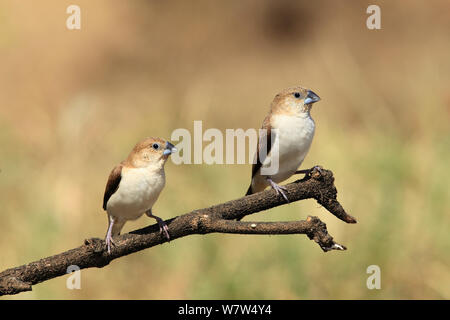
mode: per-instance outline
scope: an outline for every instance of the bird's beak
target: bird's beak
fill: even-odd
[[[169,142],[166,142],[165,150],[163,151],[163,155],[169,155],[173,153],[177,152],[177,150],[175,146]]]
[[[305,104],[311,104],[319,101],[320,99],[320,97],[312,91],[310,90],[307,91],[307,96],[304,101]]]

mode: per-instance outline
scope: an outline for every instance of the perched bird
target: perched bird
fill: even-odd
[[[304,159],[311,145],[314,136],[315,128],[315,124],[310,115],[312,104],[320,100],[319,96],[312,91],[301,87],[288,88],[276,95],[271,105],[269,113],[263,121],[262,130],[259,135],[259,139],[256,156],[256,161],[252,167],[252,179],[246,195],[248,195],[262,191],[268,186],[271,186],[276,192],[284,197],[286,201],[289,201],[284,191],[287,189],[277,184],[287,179],[296,173],[306,173],[310,170],[306,170],[296,171]],[[278,156],[278,170],[270,175],[265,175],[261,173],[262,166],[269,166],[275,154]],[[260,148],[267,151],[260,156]]]
[[[145,213],[150,217],[156,219],[160,228],[160,232],[165,234],[166,238],[170,239],[166,223],[160,218],[152,214],[152,207],[156,201],[165,184],[165,177],[164,166],[169,156],[173,153],[177,151],[173,144],[163,139],[150,137],[136,144],[126,160],[123,161],[112,170],[109,176],[104,194],[103,205],[103,209],[107,211],[108,219],[108,227],[105,240],[109,254],[111,250],[111,244],[114,244],[112,237],[120,234],[120,232],[126,221],[138,219]]]

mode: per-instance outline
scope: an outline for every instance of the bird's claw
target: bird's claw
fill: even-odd
[[[168,241],[170,241],[170,236],[168,232],[168,228],[166,224],[165,224],[161,227],[160,228],[160,232],[161,234],[165,233],[164,234]]]
[[[146,213],[148,217],[154,218],[157,222],[159,226],[160,232],[160,234],[164,234],[167,240],[170,241],[170,236],[168,231],[168,227],[165,221],[159,217],[154,215],[153,214],[151,209],[149,209]]]
[[[288,203],[290,202],[284,191],[287,191],[287,188],[283,186],[281,186],[277,184],[273,181],[270,179],[268,179],[269,182],[271,186],[276,192],[277,194],[282,196]]]
[[[168,231],[168,227],[166,223],[159,217],[155,219],[157,220],[160,230],[160,234],[164,234],[167,240],[170,241],[170,236]]]
[[[111,244],[114,247],[116,247],[116,245],[112,238],[112,236],[107,236],[105,240],[107,248],[107,251],[109,255],[111,252]]]

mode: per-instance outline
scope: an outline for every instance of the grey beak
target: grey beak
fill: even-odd
[[[166,144],[165,149],[163,153],[163,155],[169,155],[173,153],[177,152],[177,150],[175,146],[169,142],[167,140]]]
[[[307,96],[304,101],[305,104],[311,104],[319,101],[320,99],[320,97],[312,91],[310,90],[307,91]]]

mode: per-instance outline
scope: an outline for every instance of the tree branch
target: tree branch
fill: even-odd
[[[169,228],[169,232],[172,240],[194,234],[221,233],[246,234],[306,234],[309,239],[313,240],[326,252],[332,250],[347,250],[344,246],[334,242],[332,237],[328,233],[325,224],[316,217],[310,217],[302,221],[276,222],[258,222],[234,221],[238,218],[281,205],[286,204],[285,200],[273,190],[269,190],[207,208],[196,210],[166,221]],[[158,225],[156,224],[116,237],[115,241],[116,245],[109,255],[105,249],[105,241],[95,238],[85,240],[84,244],[68,251],[17,267],[6,270],[0,273],[0,295],[13,294],[32,290],[32,285],[66,274],[68,266],[75,265],[81,269],[95,267],[101,268],[108,265],[110,261],[135,252],[166,242],[165,237],[160,234]],[[305,178],[296,181],[286,186],[286,194],[291,202],[306,199],[313,198],[335,216],[348,223],[356,223],[355,219],[347,214],[336,198],[337,191],[334,185],[334,179],[332,171],[314,168]]]

